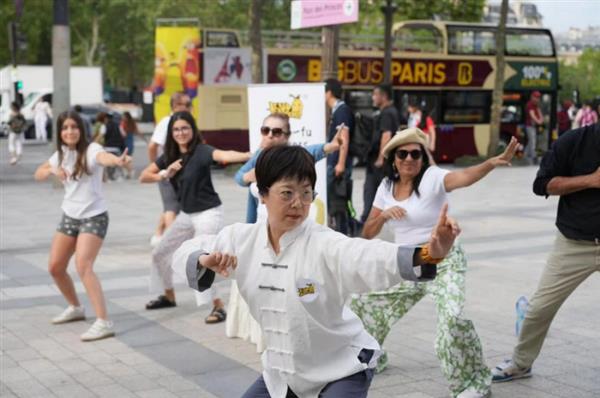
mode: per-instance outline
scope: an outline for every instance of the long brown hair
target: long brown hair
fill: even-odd
[[[61,135],[63,125],[67,119],[71,119],[75,121],[80,133],[79,141],[77,143],[75,149],[77,152],[77,157],[72,175],[72,179],[76,180],[84,174],[90,175],[87,165],[87,149],[89,144],[85,132],[85,128],[82,120],[78,113],[73,111],[65,111],[58,116],[57,121],[57,148],[59,159],[59,163],[61,165],[64,157],[63,148],[64,143],[63,143]]]
[[[130,112],[127,111],[123,113],[123,121],[124,129],[125,129],[127,133],[133,133],[137,132],[138,128],[137,125]]]

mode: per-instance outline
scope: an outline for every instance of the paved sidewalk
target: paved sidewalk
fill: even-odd
[[[0,397],[238,397],[260,372],[260,360],[252,344],[224,337],[224,324],[208,326],[203,321],[210,308],[197,308],[190,290],[178,285],[178,308],[148,312],[143,305],[151,297],[146,288],[151,251],[148,242],[158,218],[160,203],[157,187],[132,181],[113,182],[105,185],[110,209],[109,233],[96,264],[106,295],[110,316],[115,323],[117,338],[91,343],[80,343],[79,337],[94,319],[58,326],[49,324],[50,318],[62,310],[64,303],[46,270],[50,240],[59,218],[63,191],[48,183],[33,183],[32,172],[51,152],[46,146],[26,145],[24,162],[12,167],[8,165],[6,140],[0,140]],[[554,219],[557,201],[554,197],[547,200],[531,194],[531,185],[536,169],[532,167],[495,170],[492,176],[475,186],[451,194],[451,211],[463,227],[462,241],[469,258],[466,315],[473,320],[481,338],[489,366],[508,357],[516,340],[514,333],[515,302],[520,295],[530,296],[534,290],[555,234]],[[600,397],[600,319],[598,312],[599,275],[592,275],[570,298],[557,315],[531,379],[493,386],[493,397]],[[369,397],[431,398],[449,396],[433,348],[436,318],[433,302],[426,298],[394,327],[386,344],[390,354],[390,368],[374,379]],[[245,219],[246,192],[234,184],[230,172],[214,171],[214,183],[224,203],[227,224]],[[357,170],[355,178],[355,206],[362,210],[361,192],[364,170]],[[138,171],[145,165],[146,147],[141,141],[136,141],[135,164]],[[93,315],[77,276],[70,267],[89,316]],[[228,283],[220,282],[221,297],[228,298]]]

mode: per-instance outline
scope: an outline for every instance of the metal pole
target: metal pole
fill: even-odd
[[[322,43],[323,43],[321,60],[322,66],[321,80],[325,80],[329,78],[337,78],[338,67],[337,66],[339,50],[339,25],[333,25],[331,26],[326,26],[322,28]]]
[[[53,7],[54,19],[52,41],[53,86],[53,91],[52,106],[55,117],[62,112],[68,109],[70,105],[70,34],[69,23],[68,0],[54,0]],[[56,137],[57,132],[55,130],[53,136]]]
[[[392,3],[392,0],[386,0],[386,5],[381,7],[382,13],[383,11],[385,17],[384,36],[384,66],[383,70],[384,78],[384,83],[388,83],[388,84],[392,82],[391,72],[392,40],[392,35],[393,15],[397,8],[395,4]]]

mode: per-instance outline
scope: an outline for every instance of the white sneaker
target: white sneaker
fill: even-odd
[[[157,247],[161,240],[162,240],[162,236],[160,235],[153,235],[150,240],[150,246],[153,248]]]
[[[487,398],[491,396],[491,391],[487,391],[486,393],[483,393],[479,391],[472,387],[469,387],[469,388],[461,392],[456,398]]]
[[[84,320],[85,316],[84,307],[82,306],[77,307],[70,305],[60,314],[51,320],[52,324],[59,324],[76,321]]]
[[[11,165],[15,165],[16,164],[18,160],[17,158],[13,156],[12,158],[11,156],[10,163]]]
[[[93,341],[106,338],[111,337],[115,335],[113,328],[113,323],[110,321],[99,319],[97,319],[92,325],[85,333],[80,336],[81,340],[85,342],[89,341]]]

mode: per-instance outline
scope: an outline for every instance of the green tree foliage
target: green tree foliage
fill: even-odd
[[[559,82],[561,86],[560,95],[561,99],[570,99],[574,90],[579,89],[581,100],[590,100],[596,97],[600,96],[600,50],[586,49],[580,57],[576,65],[567,65],[561,61],[559,68]]]
[[[73,65],[102,65],[105,77],[116,87],[128,88],[134,85],[141,87],[148,85],[152,78],[154,45],[154,26],[157,18],[197,18],[202,26],[234,29],[246,32],[249,28],[249,12],[250,0],[71,0],[69,3]],[[19,64],[51,64],[52,0],[26,0],[20,26],[27,39],[28,49],[20,53]],[[398,10],[395,15],[395,21],[407,19],[431,19],[435,14],[443,19],[474,21],[480,20],[485,0],[395,0]],[[360,0],[360,22],[343,26],[342,31],[356,33],[383,34],[383,15],[380,8],[386,0]],[[291,0],[262,0],[264,4],[261,27],[266,30],[289,30]],[[15,18],[14,2],[10,0],[0,1],[0,27],[5,33],[7,24]],[[7,34],[0,34],[0,66],[10,63]]]

